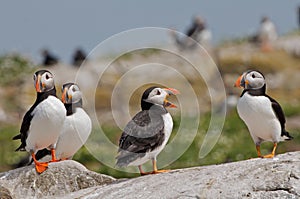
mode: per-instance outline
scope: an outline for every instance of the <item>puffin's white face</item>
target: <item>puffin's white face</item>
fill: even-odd
[[[173,104],[167,100],[167,97],[170,95],[175,95],[179,93],[176,89],[166,88],[165,89],[159,88],[154,88],[149,94],[146,100],[145,98],[144,101],[154,104],[161,105],[165,107],[175,107],[177,106]]]
[[[82,98],[82,94],[78,86],[79,85],[73,84],[64,84],[62,88],[62,102],[66,104],[76,103],[80,101]]]
[[[263,76],[260,72],[256,71],[251,70],[253,71],[248,71],[243,73],[236,81],[235,86],[238,87],[242,87],[246,89],[257,89],[261,88],[266,84],[264,76]]]
[[[36,72],[33,77],[34,83],[34,85],[36,89],[36,91],[40,93],[48,91],[54,88],[54,80],[53,76],[50,72],[45,70],[41,70]]]
[[[245,88],[256,89],[262,88],[265,84],[265,79],[262,74],[256,71],[250,71],[250,72],[245,74],[244,79],[245,84]]]

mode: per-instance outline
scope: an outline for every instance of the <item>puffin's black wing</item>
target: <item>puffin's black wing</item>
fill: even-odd
[[[144,156],[146,152],[152,151],[162,144],[164,140],[164,132],[163,134],[164,127],[164,123],[161,114],[153,114],[148,110],[144,110],[135,115],[133,119],[128,123],[123,132],[120,139],[119,144],[119,154],[117,157],[117,161],[116,165],[121,167],[126,166],[131,162],[139,158]]]
[[[20,134],[14,137],[13,136],[13,140],[21,139],[21,145],[15,150],[18,151],[25,151],[26,141],[26,140],[28,136],[28,131],[30,127],[31,121],[33,117],[32,110],[33,112],[34,107],[31,107],[29,111],[27,112],[23,118],[22,125],[21,124]]]
[[[266,95],[269,99],[271,102],[271,104],[275,114],[279,121],[281,125],[281,136],[286,136],[288,140],[293,138],[294,137],[290,136],[289,131],[288,133],[285,129],[285,125],[286,121],[284,113],[279,103],[274,99],[267,95]]]
[[[286,121],[284,113],[279,103],[274,99],[269,96],[267,96],[271,102],[271,103],[273,110],[281,125],[282,129],[285,129],[285,125]]]

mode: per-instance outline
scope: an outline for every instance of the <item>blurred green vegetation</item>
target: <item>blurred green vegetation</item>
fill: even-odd
[[[203,165],[218,164],[228,162],[244,160],[250,158],[257,157],[255,146],[245,125],[239,117],[235,109],[228,112],[222,133],[217,143],[212,150],[206,157],[199,159],[198,155],[210,121],[210,113],[205,113],[201,115],[200,123],[197,135],[189,147],[179,158],[165,169],[173,169],[190,167]],[[257,69],[265,73],[272,73],[280,71],[285,68],[292,70],[298,70],[300,66],[300,60],[293,57],[282,51],[276,51],[263,54],[255,51],[249,54],[245,57],[238,53],[232,53],[226,56],[219,58],[218,65],[223,75],[226,74],[240,74],[250,66],[253,69]],[[23,79],[35,70],[30,61],[18,55],[0,56],[0,85],[5,94],[0,101],[2,108],[11,110],[18,106],[20,98],[15,95],[18,90],[18,84],[22,83]],[[19,116],[18,122],[8,123],[0,123],[0,172],[6,171],[15,167],[22,159],[29,154],[26,152],[14,152],[21,142],[13,141],[12,137],[18,134],[22,116]],[[124,172],[110,167],[103,164],[90,154],[87,148],[83,147],[75,154],[73,159],[78,161],[83,164],[89,169],[98,172],[104,173],[118,178],[139,176],[139,174],[125,171],[132,171],[132,168],[126,168]],[[288,90],[284,88],[279,88],[268,91],[270,95],[280,102],[287,117],[298,117],[300,113],[300,104],[299,99],[300,93],[297,89],[292,90]],[[289,151],[295,151],[300,150],[300,140],[299,127],[288,128],[286,129],[294,136],[294,140],[280,143],[277,150],[277,154],[283,153]],[[110,106],[110,93],[107,88],[103,88],[99,87],[96,93],[96,98],[101,98],[103,103],[96,104],[96,110],[102,110]],[[102,126],[102,129],[109,140],[116,145],[121,134],[121,130],[112,124]],[[174,116],[174,133],[172,134],[171,139],[176,135],[181,118],[178,116]],[[272,148],[272,143],[262,143],[262,153],[266,154],[270,152]],[[98,152],[102,156],[115,156],[117,151],[106,150]],[[158,51],[149,50],[140,55],[146,57]],[[132,59],[131,54],[124,54],[125,58],[129,60]],[[146,168],[151,168],[151,163],[146,163]],[[189,122],[194,122],[194,118],[189,118]],[[93,129],[96,134],[100,129]],[[200,87],[198,81],[194,83]]]
[[[232,110],[227,116],[221,136],[211,152],[204,158],[200,159],[198,157],[200,148],[210,121],[210,114],[206,114],[201,117],[200,124],[197,135],[189,147],[180,158],[167,167],[167,169],[171,169],[184,168],[203,165],[219,164],[227,162],[238,161],[257,157],[255,146],[245,125],[238,116],[236,111]],[[19,127],[10,125],[0,125],[0,150],[2,154],[0,157],[0,171],[5,171],[10,169],[26,156],[27,152],[17,152],[13,151],[20,145],[19,141],[12,141],[11,138],[18,133]],[[105,165],[100,162],[94,157],[89,152],[85,147],[82,147],[76,154],[73,159],[83,164],[88,168],[92,170],[110,175],[119,178],[138,176],[140,174],[120,171]],[[298,133],[300,129],[288,129],[294,137],[294,140],[287,142],[281,142],[277,150],[277,154],[283,153],[289,151],[300,150],[300,134]],[[116,127],[108,126],[104,126],[102,129],[111,141],[116,144],[121,133],[121,130]],[[271,152],[273,144],[267,142],[262,144],[262,153],[265,154]],[[108,151],[99,151],[101,156],[113,156],[117,153],[110,150]],[[174,117],[174,132],[177,132],[180,119],[179,117]],[[151,168],[150,160],[147,167]],[[98,129],[94,129],[94,133],[98,131]],[[173,138],[175,135],[173,132]]]
[[[201,117],[200,123],[197,135],[187,150],[183,154],[182,156],[165,169],[174,169],[191,167],[205,165],[218,164],[223,163],[243,160],[257,157],[255,146],[245,125],[238,116],[236,110],[230,112],[227,116],[222,133],[217,143],[209,154],[205,158],[199,159],[199,154],[200,148],[210,121],[210,114],[206,114]],[[108,174],[118,178],[125,177],[132,177],[139,176],[139,174],[123,172],[117,170],[106,166],[100,163],[95,159],[91,158],[87,150],[83,148],[79,153],[74,156],[74,159],[86,165],[90,169],[99,172]],[[288,142],[281,142],[277,150],[277,154],[284,153],[288,151],[300,150],[300,134],[298,133],[300,129],[288,129],[296,139]],[[115,128],[105,128],[106,135],[108,135],[114,140],[119,137],[121,133],[119,129]],[[271,152],[273,145],[270,141],[262,144],[262,153],[267,154]],[[179,117],[174,117],[174,132],[177,132],[180,119]],[[116,154],[110,151],[108,152],[102,152],[102,155]],[[147,164],[147,168],[151,168],[151,163],[150,160]],[[170,141],[175,135],[173,132]],[[192,118],[190,122],[194,122]],[[117,144],[116,140],[114,143]]]
[[[0,84],[2,93],[5,93],[1,96],[0,103],[0,107],[9,112],[21,112],[22,108],[19,101],[23,99],[19,95],[23,85],[24,85],[25,81],[28,76],[32,77],[32,73],[36,70],[36,66],[27,58],[19,54],[10,54],[6,55],[0,56]]]
[[[9,86],[21,84],[23,81],[25,76],[29,73],[33,72],[35,69],[32,64],[30,60],[18,54],[12,54],[10,55],[5,55],[0,57],[0,85],[3,86]]]
[[[242,53],[236,50],[236,53],[232,53],[223,57],[220,57],[218,61],[218,66],[222,73],[237,73],[241,74],[250,68],[256,70],[260,70],[263,74],[273,73],[285,69],[300,69],[300,59],[292,56],[282,50],[278,50],[266,53],[261,53],[259,50],[251,52],[246,52]]]
[[[122,55],[122,56],[117,59],[122,60],[130,60],[134,58],[134,56],[139,56],[146,57],[154,55],[159,54],[160,50],[161,51],[160,49],[152,48],[144,48],[142,49],[131,51]]]

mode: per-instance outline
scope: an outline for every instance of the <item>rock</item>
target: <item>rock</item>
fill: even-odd
[[[115,180],[111,177],[89,171],[79,163],[72,161],[66,161],[50,164],[49,169],[40,175],[37,174],[33,166],[25,167],[0,174],[0,198],[63,198],[67,199],[72,198],[88,199],[107,198],[105,199],[132,198],[271,198],[300,198],[300,152],[292,152],[279,155],[272,159],[264,159],[258,158],[237,162],[215,165],[174,170],[168,173],[144,176],[131,179],[125,179]]]
[[[77,162],[70,160],[54,163],[50,163],[49,167],[46,171],[39,175],[35,170],[34,165],[24,167],[6,172],[0,174],[0,198],[34,198],[40,198],[48,196],[55,197],[53,196],[59,197],[75,191],[91,187],[99,186],[109,184],[116,180],[111,177],[106,175],[100,174],[87,170],[84,166]]]
[[[0,186],[0,198],[3,199],[12,199],[12,198],[11,194],[9,190],[2,186]]]
[[[62,198],[79,198],[83,199],[87,198],[91,199],[96,198],[184,198],[274,198],[300,198],[300,152],[294,152],[276,156],[274,159],[263,159],[259,158],[225,164],[199,167],[175,170],[171,172],[153,175],[144,176],[132,179],[124,180],[105,186],[101,186],[90,188],[68,194]]]

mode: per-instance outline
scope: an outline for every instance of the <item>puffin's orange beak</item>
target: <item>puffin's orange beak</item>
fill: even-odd
[[[176,95],[181,93],[176,89],[172,88],[164,88],[165,91],[170,95]]]
[[[66,87],[63,91],[61,99],[63,103],[66,103],[66,101],[67,95],[66,97],[67,93],[67,91]]]
[[[172,88],[164,88],[165,91],[170,95],[176,95],[181,93],[176,89]],[[164,101],[164,106],[167,107],[173,108],[177,108],[178,107],[174,104],[170,102],[166,99]]]
[[[243,75],[239,76],[239,77],[236,81],[234,85],[234,87],[237,87],[242,88],[241,83],[241,81],[243,77]]]
[[[41,77],[42,76],[38,75],[35,83],[36,92],[41,92],[41,86],[40,81]]]

